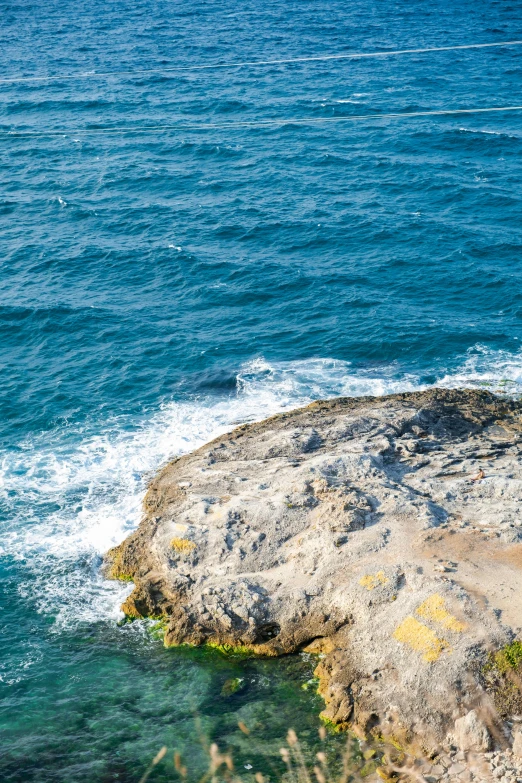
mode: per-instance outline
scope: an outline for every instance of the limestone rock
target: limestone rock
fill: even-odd
[[[512,641],[522,614],[522,404],[484,392],[436,390],[378,398],[347,398],[321,402],[256,423],[245,425],[166,465],[153,479],[144,500],[144,516],[138,529],[107,555],[107,569],[114,578],[132,579],[134,587],[123,608],[131,616],[163,615],[166,621],[165,643],[215,644],[247,647],[258,654],[277,655],[305,649],[324,650],[318,668],[327,719],[359,730],[390,734],[401,742],[442,740],[454,723],[455,714],[469,711],[460,723],[463,741],[487,745],[484,732],[470,712],[482,696],[481,670],[490,652]]]
[[[522,730],[517,730],[514,734],[513,745],[512,750],[514,755],[522,759]]]
[[[454,736],[457,744],[461,751],[470,751],[485,752],[489,750],[491,745],[491,737],[488,729],[485,723],[479,716],[475,710],[471,710],[464,716],[455,721]]]

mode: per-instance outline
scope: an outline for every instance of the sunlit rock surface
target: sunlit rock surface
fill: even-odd
[[[336,723],[399,738],[406,743],[421,738],[425,745],[443,740],[456,721],[478,705],[487,722],[497,720],[494,694],[482,674],[490,652],[513,641],[522,622],[522,405],[485,392],[437,390],[378,398],[348,398],[323,402],[242,427],[165,466],[149,485],[140,528],[107,555],[111,576],[133,580],[135,587],[123,607],[127,615],[166,617],[166,644],[214,644],[248,648],[260,654],[277,655],[305,649],[320,653],[317,671],[326,705],[324,717]]]

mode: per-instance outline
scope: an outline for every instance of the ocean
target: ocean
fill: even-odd
[[[486,388],[516,396],[522,392],[522,111],[321,122],[354,116],[510,106],[520,103],[522,45],[338,59],[336,55],[522,40],[521,7],[505,0],[385,2],[381,0],[274,2],[136,0],[132,2],[0,2],[0,164],[1,292],[0,479],[1,484],[0,633],[0,780],[12,783],[137,781],[162,744],[170,749],[150,780],[173,780],[172,752],[181,751],[193,776],[204,770],[206,741],[231,749],[246,781],[259,769],[274,780],[281,771],[280,747],[290,726],[298,731],[306,753],[317,751],[320,703],[311,679],[315,663],[308,655],[269,660],[229,658],[211,650],[165,650],[153,622],[123,623],[119,607],[130,586],[105,580],[100,571],[102,554],[137,526],[146,483],[161,464],[238,425],[321,398],[343,395],[377,395],[435,385]],[[252,729],[248,737],[238,729],[239,720]]]

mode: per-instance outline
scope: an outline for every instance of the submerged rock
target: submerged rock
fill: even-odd
[[[138,529],[107,555],[108,570],[114,578],[133,579],[135,587],[122,609],[131,617],[160,616],[166,618],[166,644],[210,644],[246,648],[260,654],[279,655],[305,649],[322,654],[317,670],[327,720],[411,743],[421,737],[427,749],[443,739],[456,722],[465,745],[468,728],[485,747],[489,739],[468,715],[478,702],[495,723],[494,704],[483,687],[482,669],[489,653],[511,643],[522,623],[522,405],[485,392],[436,389],[420,393],[326,401],[242,427],[165,466],[151,482],[144,501],[144,517]]]

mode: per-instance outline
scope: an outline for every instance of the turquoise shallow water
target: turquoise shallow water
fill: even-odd
[[[7,751],[0,759],[0,778],[7,781],[135,781],[163,742],[202,764],[192,714],[198,714],[205,734],[233,746],[242,766],[270,764],[289,725],[297,728],[311,752],[316,738],[318,698],[303,687],[313,663],[296,657],[283,661],[226,661],[214,652],[166,651],[143,624],[119,627],[119,606],[129,587],[104,581],[99,570],[102,553],[137,525],[146,480],[161,463],[231,427],[316,398],[342,394],[379,394],[433,384],[482,386],[518,394],[522,389],[521,114],[507,113],[259,128],[160,130],[164,125],[230,122],[511,105],[520,101],[522,46],[389,57],[141,74],[137,70],[522,39],[520,8],[508,2],[312,3],[193,2],[71,3],[2,4],[0,59],[0,81],[0,324],[2,333],[0,404],[1,557],[0,728]],[[155,125],[155,132],[115,134],[85,132],[86,130]],[[5,134],[12,129],[63,130],[61,135],[25,137]],[[220,695],[225,680],[242,676],[245,685],[233,697]],[[236,729],[240,719],[256,725],[255,741]],[[94,71],[113,75],[67,79],[68,75]],[[50,81],[20,81],[32,75],[59,77]],[[154,772],[158,780],[171,774],[165,765]]]

